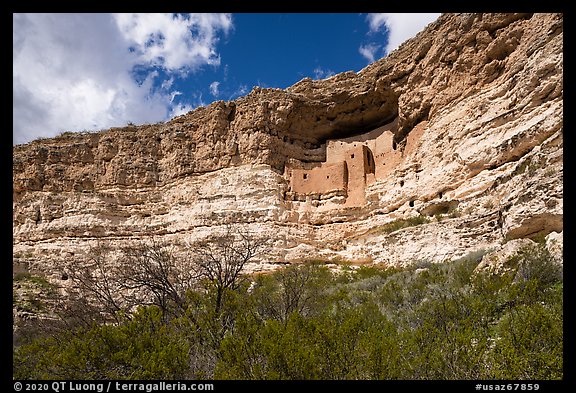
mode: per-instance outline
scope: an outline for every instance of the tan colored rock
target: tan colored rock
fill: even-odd
[[[494,274],[502,274],[506,272],[514,270],[517,266],[518,260],[513,258],[522,248],[534,245],[536,243],[528,239],[517,239],[508,242],[495,250],[483,256],[482,260],[476,268],[474,272],[480,272],[485,271]]]
[[[559,232],[551,232],[546,238],[546,247],[550,253],[551,253],[555,260],[559,261],[563,264],[563,232],[557,233]]]
[[[563,231],[563,16],[559,14],[446,14],[389,55],[357,73],[346,72],[321,81],[305,79],[285,90],[256,88],[247,95],[230,102],[219,101],[160,124],[114,128],[96,133],[78,133],[13,147],[13,247],[17,268],[44,271],[57,281],[62,260],[85,256],[89,245],[99,239],[115,246],[152,237],[192,245],[230,222],[244,226],[267,242],[270,251],[248,267],[251,271],[270,269],[292,262],[318,258],[405,265],[422,260],[441,262],[479,250],[498,247],[503,241]],[[314,187],[294,195],[286,168],[310,169],[330,163],[339,166],[327,152],[330,145],[357,141],[372,151],[376,167],[332,187]],[[431,222],[388,233],[378,232],[379,226],[422,214]],[[386,136],[378,140],[375,129],[386,127]]]

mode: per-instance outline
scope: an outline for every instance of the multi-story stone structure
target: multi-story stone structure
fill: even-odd
[[[414,128],[407,137],[404,149],[400,149],[394,140],[394,135],[398,127],[398,118],[390,123],[366,133],[346,138],[326,141],[326,162],[306,166],[287,165],[285,169],[285,176],[289,180],[288,199],[303,199],[307,196],[317,196],[325,194],[341,195],[346,198],[345,206],[360,206],[366,204],[365,191],[366,186],[389,175],[393,170],[414,148],[424,129],[423,123]]]

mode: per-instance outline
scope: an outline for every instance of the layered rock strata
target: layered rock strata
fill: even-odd
[[[267,253],[256,259],[247,269],[258,271],[308,259],[405,265],[421,261],[441,262],[482,250],[495,249],[508,241],[563,232],[563,16],[559,14],[446,14],[387,56],[357,73],[347,72],[322,80],[304,79],[285,90],[255,88],[247,95],[231,102],[219,101],[160,124],[120,127],[94,133],[68,133],[56,138],[39,140],[13,148],[13,246],[15,271],[40,272],[60,281],[65,261],[85,257],[90,245],[103,241],[113,246],[153,238],[192,245],[229,223],[240,224],[267,242]],[[356,161],[335,153],[339,142],[374,160],[355,170]],[[307,174],[337,177],[334,183],[311,182],[307,188],[293,179]],[[419,216],[419,224],[392,231],[391,223]]]

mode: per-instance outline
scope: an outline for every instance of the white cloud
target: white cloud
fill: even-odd
[[[217,97],[219,94],[219,88],[220,82],[216,81],[214,81],[209,85],[210,93],[215,97]]]
[[[183,94],[182,92],[175,90],[170,93],[170,103],[172,103],[176,97]]]
[[[247,85],[240,85],[236,92],[235,93],[239,95],[242,95],[247,93],[248,92],[248,88]]]
[[[228,100],[230,100],[246,94],[247,92],[248,94],[248,89],[247,85],[243,84],[242,84],[238,86],[238,88],[229,95]]]
[[[172,107],[169,118],[170,117],[171,118],[185,114],[192,110],[194,108],[189,104],[179,104],[177,105]]]
[[[363,45],[359,47],[359,53],[364,57],[371,63],[375,61],[377,52],[380,47],[381,46],[373,43]]]
[[[231,16],[227,14],[194,14],[188,15],[156,14],[136,14],[124,13],[114,15],[115,20],[123,36],[139,56],[141,61],[162,66],[169,70],[178,70],[184,68],[194,69],[205,64],[220,65],[220,58],[215,49],[218,38],[217,32],[221,30],[227,33],[232,26]]]
[[[162,82],[161,87],[161,88],[165,90],[169,90],[172,86],[174,82],[174,78],[172,77]]]
[[[322,67],[318,66],[313,70],[314,76],[316,80],[328,78],[336,74],[335,73],[335,72],[329,69],[323,69]]]
[[[173,73],[196,70],[204,64],[219,65],[219,57],[216,50],[219,31],[228,32],[232,27],[230,16],[202,14],[188,17],[177,16],[170,22],[170,16],[162,14],[136,16],[132,14],[121,15],[99,14],[13,14],[13,143],[25,143],[40,136],[49,137],[64,131],[96,130],[128,123],[147,123],[165,120],[174,113],[189,110],[187,105],[172,102],[179,93],[170,91],[174,82]],[[168,77],[161,77],[151,66],[162,67]],[[140,81],[135,80],[132,71],[138,69]]]
[[[388,43],[384,49],[386,54],[391,52],[400,46],[403,42],[412,37],[422,30],[430,23],[436,20],[442,14],[438,13],[379,13],[377,14],[368,14],[367,18],[371,33],[379,32],[384,27],[388,32]]]

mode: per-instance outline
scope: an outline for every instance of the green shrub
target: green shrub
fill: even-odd
[[[55,285],[49,282],[46,278],[39,276],[33,275],[29,273],[17,273],[13,278],[13,282],[25,282],[30,283],[36,286],[45,290],[53,290],[55,287]]]
[[[563,279],[563,266],[548,250],[544,244],[540,243],[535,245],[526,247],[520,250],[519,254],[519,261],[518,266],[514,280],[516,282],[526,282],[531,280],[535,280],[543,287],[548,287],[562,281]]]
[[[165,314],[156,306],[143,307],[114,325],[95,325],[90,328],[61,331],[13,348],[13,377],[19,379],[309,379],[555,379],[563,378],[563,283],[556,263],[542,246],[519,253],[519,270],[511,275],[499,276],[473,272],[484,250],[477,251],[457,260],[440,264],[416,263],[409,268],[381,269],[367,265],[346,273],[333,273],[322,264],[313,263],[292,265],[285,269],[253,277],[253,281],[225,291],[220,309],[215,308],[213,286],[189,291],[180,315]]]
[[[492,367],[489,371],[489,378],[522,380],[529,379],[561,379],[563,374],[562,370],[563,364],[563,320],[561,311],[556,308],[552,308],[536,303],[528,306],[521,306],[510,309],[499,322],[496,328],[497,337],[496,344],[492,352]]]
[[[399,219],[383,225],[376,228],[378,232],[385,233],[391,233],[396,231],[402,229],[423,224],[430,222],[430,219],[424,216],[420,215],[404,219]]]
[[[15,348],[14,353],[14,378],[19,379],[143,379],[172,379],[182,377],[188,362],[186,355],[188,349],[185,341],[168,325],[163,323],[162,316],[157,307],[147,307],[139,310],[129,322],[119,326],[105,325],[95,326],[91,329],[65,333],[60,336],[41,339],[31,344]]]

